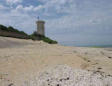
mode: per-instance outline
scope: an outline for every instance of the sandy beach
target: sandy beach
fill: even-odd
[[[50,67],[57,65],[67,65],[75,69],[80,69],[89,71],[100,72],[104,73],[106,75],[111,77],[112,75],[112,48],[98,48],[80,47],[76,47],[62,46],[58,44],[54,44],[52,45],[45,43],[41,41],[36,41],[20,39],[3,37],[0,37],[0,86],[24,86],[23,83],[25,83],[27,84],[28,82],[29,81],[36,76],[42,71]],[[30,86],[31,85],[26,85],[26,86]]]

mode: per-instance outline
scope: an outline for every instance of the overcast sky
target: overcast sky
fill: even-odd
[[[22,30],[28,33],[32,33],[36,28],[36,26],[35,21],[37,20],[37,16],[40,16],[40,20],[41,19],[46,21],[46,35],[52,38],[57,40],[61,43],[64,43],[70,45],[81,45],[85,44],[92,45],[98,44],[96,45],[105,44],[103,45],[112,44],[112,0],[0,0],[0,24],[7,25],[5,26],[10,26],[10,25],[20,30]]]

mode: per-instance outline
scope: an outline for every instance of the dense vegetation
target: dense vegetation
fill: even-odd
[[[18,29],[15,29],[12,27],[11,26],[7,27],[3,25],[0,25],[0,30],[2,30],[8,32],[13,32],[24,35],[27,35],[25,32],[17,30]]]
[[[48,43],[51,44],[56,44],[58,42],[50,39],[50,38],[43,36],[40,35],[35,32],[30,35],[29,35],[23,31],[20,31],[12,27],[11,26],[7,27],[3,25],[0,25],[0,30],[3,31],[8,32],[12,32],[18,34],[20,34],[22,36],[20,37],[13,36],[14,38],[20,38],[24,39],[22,38],[26,39],[39,40],[43,40],[43,41]],[[22,37],[24,35],[26,37]],[[8,37],[12,37],[12,36],[8,36]],[[3,34],[2,36],[4,36]]]
[[[38,39],[39,40],[43,40],[43,41],[48,43],[51,44],[57,44],[57,41],[51,39],[47,37],[40,35],[35,32],[32,32],[34,33],[29,36],[34,40]]]

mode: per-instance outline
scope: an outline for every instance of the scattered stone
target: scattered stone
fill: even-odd
[[[85,52],[85,56],[86,55],[89,53]]]
[[[89,59],[88,62],[91,62]]]
[[[63,79],[60,79],[61,82]]]
[[[60,86],[58,83],[57,86]]]
[[[108,57],[110,60],[112,57]]]
[[[46,80],[49,81],[49,79]]]
[[[13,83],[12,83],[7,86],[13,86]]]
[[[103,69],[99,67],[98,69],[100,70]]]
[[[37,78],[37,81],[34,81],[39,84],[37,85],[38,84],[34,85],[30,85],[33,86],[112,86],[112,77],[104,75],[105,74],[100,71],[95,71],[95,72],[83,70],[81,69],[72,69],[71,67],[64,65],[57,65],[57,66],[50,68],[49,68],[43,72],[41,72]],[[50,79],[50,82],[48,82],[48,79]],[[52,81],[51,79],[52,77]]]
[[[108,75],[106,76],[112,77],[112,75]]]
[[[69,77],[67,77],[67,80],[69,80]]]

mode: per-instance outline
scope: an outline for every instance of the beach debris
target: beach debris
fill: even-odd
[[[74,69],[66,65],[58,65],[54,67],[52,67],[40,73],[38,77],[37,76],[37,81],[34,82],[39,83],[35,85],[36,86],[36,85],[38,86],[112,86],[112,77],[104,75],[104,72],[102,77],[102,73],[98,72],[86,71],[87,70],[78,69]],[[35,86],[33,85],[31,85],[33,86]]]

